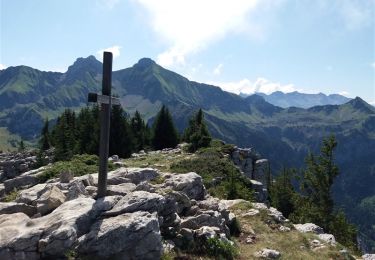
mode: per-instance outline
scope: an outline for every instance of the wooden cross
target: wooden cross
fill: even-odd
[[[101,129],[100,130],[100,140],[99,163],[99,172],[98,181],[97,198],[105,197],[106,193],[107,183],[108,159],[109,147],[110,120],[110,118],[112,105],[120,105],[120,100],[111,96],[111,88],[112,68],[112,64],[113,56],[111,52],[104,52],[103,57],[103,70],[102,91],[102,95],[98,95],[97,93],[88,93],[88,102],[96,102],[101,105],[100,120]]]

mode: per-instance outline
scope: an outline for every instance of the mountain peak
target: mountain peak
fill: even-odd
[[[156,62],[150,58],[142,58],[133,66],[137,67],[144,68],[150,67],[157,64],[156,63]]]
[[[375,109],[365,101],[361,98],[357,96],[358,97],[356,97],[348,102],[347,104],[350,104],[353,108],[366,112],[370,113],[374,113],[375,111]]]
[[[72,64],[74,65],[69,66],[67,73],[69,74],[73,73],[74,74],[80,71],[85,71],[95,73],[100,73],[100,72],[102,69],[102,63],[96,59],[93,55],[91,55],[86,58],[82,58],[82,57],[76,59],[76,61]]]

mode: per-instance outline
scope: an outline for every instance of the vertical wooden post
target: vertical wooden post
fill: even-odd
[[[111,52],[104,52],[103,57],[103,70],[102,91],[102,95],[109,97],[109,104],[102,103],[101,106],[100,120],[101,124],[100,139],[99,170],[98,183],[97,198],[105,197],[106,193],[107,183],[108,157],[109,149],[110,118],[111,112],[111,88],[112,68],[112,64],[113,56]]]

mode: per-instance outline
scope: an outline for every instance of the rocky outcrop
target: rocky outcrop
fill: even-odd
[[[296,224],[294,225],[295,229],[299,231],[299,232],[306,233],[310,232],[311,233],[319,234],[323,234],[324,232],[323,228],[320,227],[313,223],[306,223],[304,224]]]
[[[269,163],[267,159],[261,159],[259,154],[255,150],[251,148],[241,148],[235,147],[230,156],[230,157],[234,164],[238,167],[242,174],[243,174],[251,180],[252,186],[255,192],[255,197],[258,202],[263,202],[267,201],[268,197],[268,183],[267,179],[270,173]]]
[[[89,258],[95,256],[102,258],[135,259],[159,259],[162,252],[162,237],[169,237],[169,245],[182,246],[212,237],[228,241],[229,225],[236,219],[227,208],[241,201],[220,200],[206,195],[206,191],[200,176],[192,172],[184,174],[162,173],[154,169],[122,168],[108,173],[109,184],[107,194],[112,195],[95,201],[97,174],[90,174],[78,177],[65,176],[19,191],[15,203],[0,203],[0,229],[2,230],[0,238],[0,259],[33,259],[62,257],[69,251],[74,251],[81,256]]]

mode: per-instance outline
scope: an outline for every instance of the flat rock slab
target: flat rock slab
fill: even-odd
[[[23,203],[11,202],[0,202],[0,215],[3,214],[23,213],[29,216],[30,217],[36,214],[37,212],[37,210],[35,206],[28,205]]]
[[[155,193],[151,193],[144,191],[135,191],[123,197],[112,209],[108,211],[103,213],[103,216],[116,216],[125,213],[129,213],[137,211],[159,212],[163,211],[164,207],[166,201],[164,197],[160,195]]]

